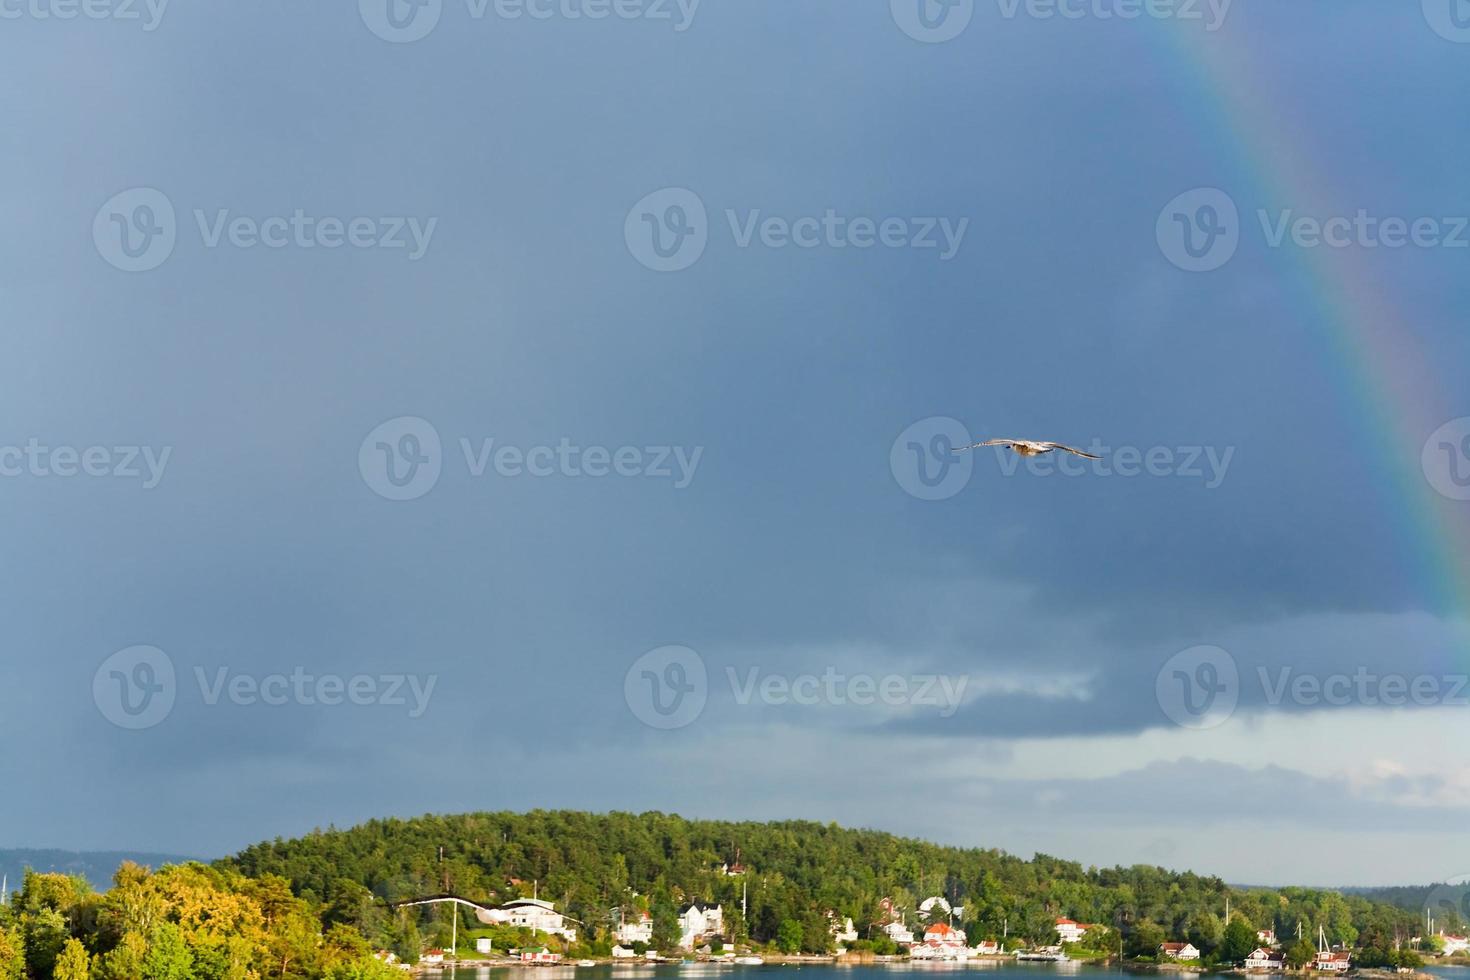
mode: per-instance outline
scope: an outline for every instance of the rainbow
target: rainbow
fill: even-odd
[[[1301,307],[1302,321],[1320,334],[1324,355],[1341,380],[1342,410],[1360,418],[1363,442],[1381,462],[1373,491],[1396,522],[1400,569],[1430,613],[1463,622],[1470,610],[1470,503],[1448,499],[1432,489],[1422,470],[1421,451],[1430,434],[1453,418],[1470,415],[1470,403],[1449,399],[1440,381],[1441,371],[1423,348],[1417,333],[1385,285],[1373,259],[1381,254],[1363,248],[1284,248],[1278,270]],[[1225,29],[1208,34],[1197,24],[1157,21],[1156,26],[1198,87],[1197,97],[1217,111],[1223,124],[1202,136],[1221,143],[1222,159],[1233,160],[1245,188],[1222,187],[1240,202],[1242,222],[1253,222],[1253,209],[1273,201],[1290,201],[1299,213],[1325,215],[1343,213],[1329,175],[1318,165],[1303,135],[1312,132],[1311,120],[1294,115],[1287,84],[1273,84],[1271,65],[1254,60],[1242,32]],[[1470,659],[1470,650],[1460,650],[1460,660]],[[1435,40],[1426,25],[1426,44]]]

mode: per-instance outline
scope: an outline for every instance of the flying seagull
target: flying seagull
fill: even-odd
[[[1023,456],[1038,456],[1060,450],[1088,459],[1100,459],[1100,457],[1060,443],[1048,441],[1036,441],[1005,439],[993,439],[965,447],[953,449],[954,454],[984,447],[997,446],[1004,446]]]

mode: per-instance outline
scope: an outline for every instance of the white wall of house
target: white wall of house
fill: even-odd
[[[706,936],[720,935],[723,931],[723,915],[721,907],[703,908],[696,904],[691,906],[680,916],[681,930],[680,946],[684,948],[692,948],[698,940]]]

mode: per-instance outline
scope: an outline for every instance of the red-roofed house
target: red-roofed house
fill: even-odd
[[[927,927],[922,940],[927,944],[964,945],[966,941],[966,935],[963,930],[959,930],[944,922],[938,922]]]
[[[1160,954],[1169,958],[1179,960],[1197,960],[1200,956],[1199,950],[1190,943],[1167,942],[1160,945]]]

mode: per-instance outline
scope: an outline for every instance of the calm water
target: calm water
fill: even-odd
[[[776,975],[803,974],[803,980],[825,980],[824,974],[831,975],[831,980],[883,980],[896,972],[912,974],[984,974],[984,980],[1049,980],[1048,974],[1059,978],[1076,977],[1080,980],[1123,974],[1117,967],[1099,967],[1076,963],[1021,963],[992,960],[978,960],[967,963],[911,963],[903,961],[877,964],[841,965],[827,963],[748,966],[697,964],[671,964],[667,965],[623,964],[583,968],[567,967],[525,968],[521,967],[459,968],[453,975],[458,980],[569,980],[780,980]],[[1462,967],[1426,967],[1423,971],[1448,980],[1470,980],[1470,971]],[[1202,974],[1186,972],[1157,973],[1160,980],[1197,980]],[[437,980],[449,980],[450,970],[429,973]],[[1148,973],[1128,973],[1129,977],[1148,977]],[[958,976],[945,980],[962,980]]]
[[[571,967],[526,968],[522,967],[460,968],[455,975],[460,980],[508,980],[695,980],[779,980],[779,976],[801,973],[806,980],[823,980],[823,975],[831,975],[833,980],[884,980],[896,972],[911,974],[983,974],[986,979],[1044,980],[1049,976],[1066,977],[1119,976],[1119,969],[1072,963],[1017,963],[1013,961],[978,960],[967,963],[915,963],[903,962],[845,965],[826,963],[792,964],[768,964],[757,966],[694,964],[623,964],[581,968]],[[1194,973],[1172,972],[1159,975],[1170,980],[1194,980],[1201,975]],[[436,979],[449,977],[450,970],[431,973]],[[1462,974],[1454,980],[1468,980]]]

